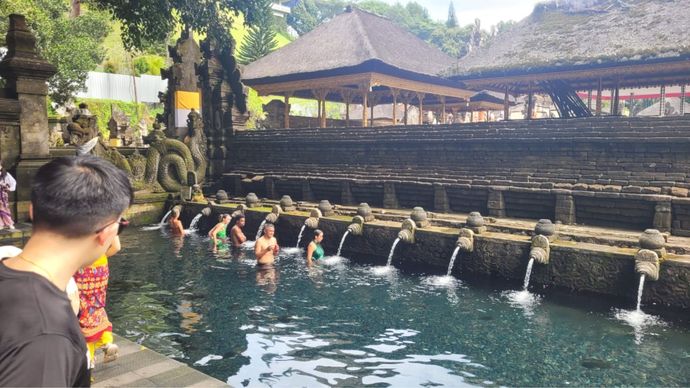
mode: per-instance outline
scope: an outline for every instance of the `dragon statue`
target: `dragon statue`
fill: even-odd
[[[187,117],[188,134],[183,141],[167,138],[159,124],[154,124],[154,130],[145,138],[145,142],[150,144],[146,163],[145,180],[146,184],[153,184],[156,180],[167,192],[176,192],[187,185],[187,173],[194,171],[199,178],[199,183],[203,182],[208,162],[206,155],[207,140],[203,130],[203,124],[201,115],[193,109]]]

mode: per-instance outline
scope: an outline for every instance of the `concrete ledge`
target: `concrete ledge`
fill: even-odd
[[[226,383],[204,374],[184,364],[154,352],[145,347],[116,335],[115,342],[120,347],[119,358],[112,362],[106,364],[102,362],[102,352],[97,352],[97,363],[93,373],[94,387],[116,387],[125,386],[148,387],[166,387],[170,386],[183,387],[197,386],[202,387],[227,387]]]

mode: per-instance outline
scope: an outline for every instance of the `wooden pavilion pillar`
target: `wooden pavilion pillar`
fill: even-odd
[[[595,111],[596,116],[601,116],[602,110],[602,80],[600,77],[598,81],[597,91],[596,108],[596,113]]]
[[[666,116],[665,115],[665,98],[666,96],[665,87],[663,84],[660,88],[660,111],[659,115],[662,117]]]
[[[322,101],[322,110],[320,126],[321,128],[325,128],[327,125],[327,123],[326,118],[327,120],[326,113],[326,102],[325,95],[328,93],[324,93],[324,95]]]
[[[369,110],[370,108],[369,126],[372,127],[374,126],[374,108],[376,104],[375,100],[374,98],[370,98],[369,101],[369,106],[370,104]]]
[[[458,116],[457,118],[458,112],[458,107],[456,106],[452,106],[451,109],[453,119],[451,123],[456,123],[458,120]]]
[[[504,113],[504,121],[508,121],[510,119],[509,100],[509,90],[508,86],[506,86],[504,96],[504,107],[503,105]]]
[[[284,128],[287,128],[286,129],[290,127],[290,119],[289,115],[290,111],[290,105],[289,100],[292,94],[292,92],[286,92],[284,96]]]
[[[587,106],[591,114],[592,108],[592,90],[590,89],[588,90],[587,101]]]
[[[390,88],[391,93],[393,101],[392,104],[392,117],[393,125],[397,125],[397,99],[399,92],[399,90],[395,88]]]
[[[628,102],[629,110],[629,117],[633,117],[633,111],[634,97],[634,93],[631,92],[629,96],[629,104]]]
[[[423,124],[423,100],[425,96],[425,94],[423,93],[418,93],[416,94],[419,102],[419,113],[418,124],[421,125]]]
[[[441,102],[441,118],[440,123],[442,124],[446,124],[446,101],[445,96],[439,96],[439,98]]]
[[[612,93],[613,94],[612,99],[613,99],[612,104],[612,115],[617,116],[619,115],[619,93],[620,91],[619,82],[618,79]]]
[[[686,86],[684,83],[681,87],[680,101],[679,112],[682,117],[684,114],[684,108],[686,92]]]
[[[532,89],[532,84],[530,81],[528,88],[528,93],[527,114],[527,118],[528,120],[532,120],[533,116],[534,104],[534,93]]]
[[[350,123],[350,105],[352,101],[353,97],[351,92],[348,90],[341,90],[340,93],[342,99],[345,103],[346,107],[345,127],[349,127]]]
[[[368,90],[364,90],[362,93],[362,126],[367,128],[368,124],[367,113],[367,108]]]
[[[404,107],[403,125],[408,125],[408,110],[411,97],[410,93],[404,91],[399,93],[403,101]]]

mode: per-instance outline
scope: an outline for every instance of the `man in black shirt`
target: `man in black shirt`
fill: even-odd
[[[30,213],[33,219],[33,232],[22,253],[0,261],[0,386],[90,386],[90,374],[88,369],[86,344],[65,292],[68,281],[78,269],[91,263],[104,254],[117,234],[123,214],[133,200],[132,188],[124,172],[105,160],[89,156],[58,158],[38,169],[32,185]]]

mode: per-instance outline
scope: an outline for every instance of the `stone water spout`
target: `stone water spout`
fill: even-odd
[[[245,198],[245,203],[248,208],[250,208],[257,207],[261,205],[259,199],[255,193],[251,192],[250,191]]]
[[[532,238],[529,259],[545,265],[549,264],[550,256],[550,242],[554,241],[557,237],[555,225],[548,219],[540,219],[536,225],[534,231],[534,235]]]
[[[319,224],[319,220],[322,216],[321,210],[317,209],[312,209],[310,215],[310,217],[306,219],[304,224],[308,227],[312,229],[317,229]]]
[[[401,229],[398,234],[398,239],[406,243],[411,244],[415,244],[415,234],[417,227],[416,222],[409,218],[402,222]]]
[[[358,215],[354,216],[352,220],[350,225],[348,226],[347,231],[348,232],[353,235],[357,236],[361,236],[363,232],[363,228],[365,221],[365,220],[362,216]]]
[[[641,249],[635,254],[635,272],[641,275],[645,275],[645,278],[654,281],[658,280],[659,276],[660,263],[666,257],[666,248],[665,250],[666,238],[662,233],[655,229],[647,229],[639,236],[639,242]]]
[[[275,224],[277,221],[280,215],[283,211],[280,205],[273,205],[271,213],[270,213],[265,217],[265,221],[269,223]]]
[[[474,251],[474,232],[470,229],[466,228],[462,228],[459,233],[458,239],[455,245],[460,248],[461,251],[469,253]]]

